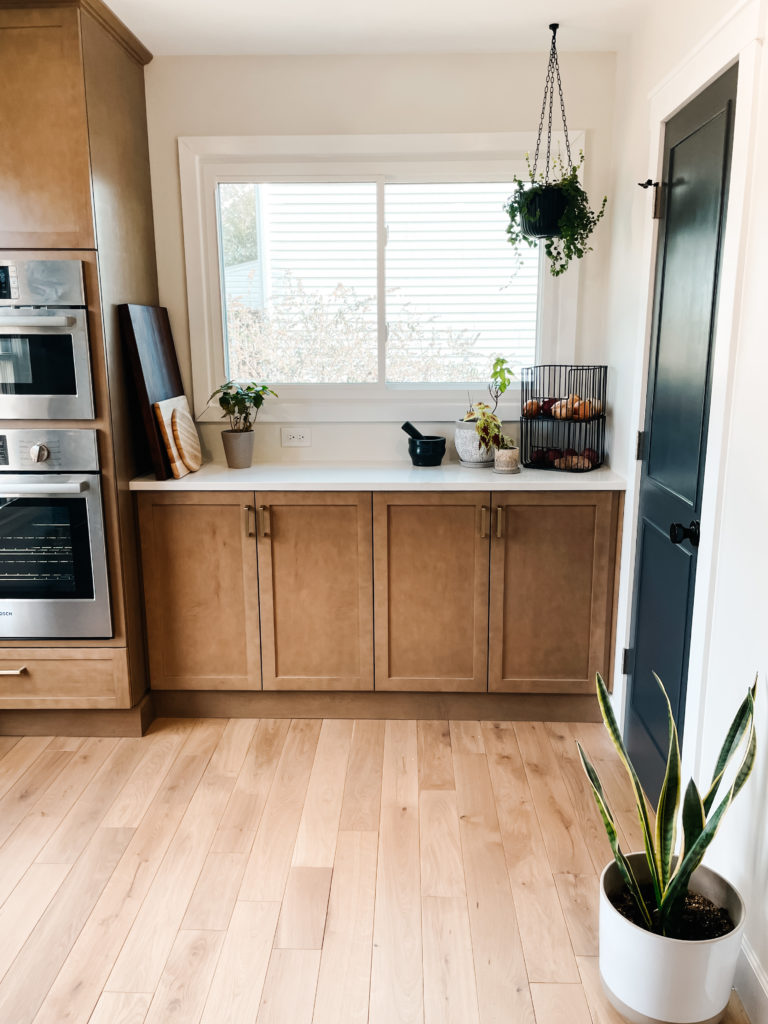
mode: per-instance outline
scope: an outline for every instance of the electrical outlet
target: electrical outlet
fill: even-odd
[[[311,430],[307,428],[295,427],[281,427],[281,447],[308,447],[312,445],[311,434]]]

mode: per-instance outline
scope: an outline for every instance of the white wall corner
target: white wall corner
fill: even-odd
[[[760,962],[754,950],[748,941],[744,938],[737,967],[736,982],[735,986],[741,1000],[752,1024],[768,1024],[768,971]]]

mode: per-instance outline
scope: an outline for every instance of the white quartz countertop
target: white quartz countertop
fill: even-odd
[[[456,463],[446,463],[438,467],[418,468],[402,461],[362,463],[309,462],[303,463],[264,463],[238,470],[228,468],[224,463],[208,462],[201,469],[182,478],[159,481],[152,475],[137,478],[130,482],[130,489],[137,491],[488,491],[603,491],[626,490],[626,481],[605,466],[585,473],[574,473],[522,468],[519,474],[499,475],[490,469],[471,469]]]

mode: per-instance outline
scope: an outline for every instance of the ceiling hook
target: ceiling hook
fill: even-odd
[[[559,23],[552,23],[548,26],[550,30],[550,32],[551,30],[554,38],[559,27]]]

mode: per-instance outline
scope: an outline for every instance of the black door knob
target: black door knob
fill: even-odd
[[[693,547],[699,547],[700,531],[700,521],[692,521],[688,527],[678,523],[674,523],[670,525],[669,533],[670,539],[674,544],[679,544],[687,538]]]

